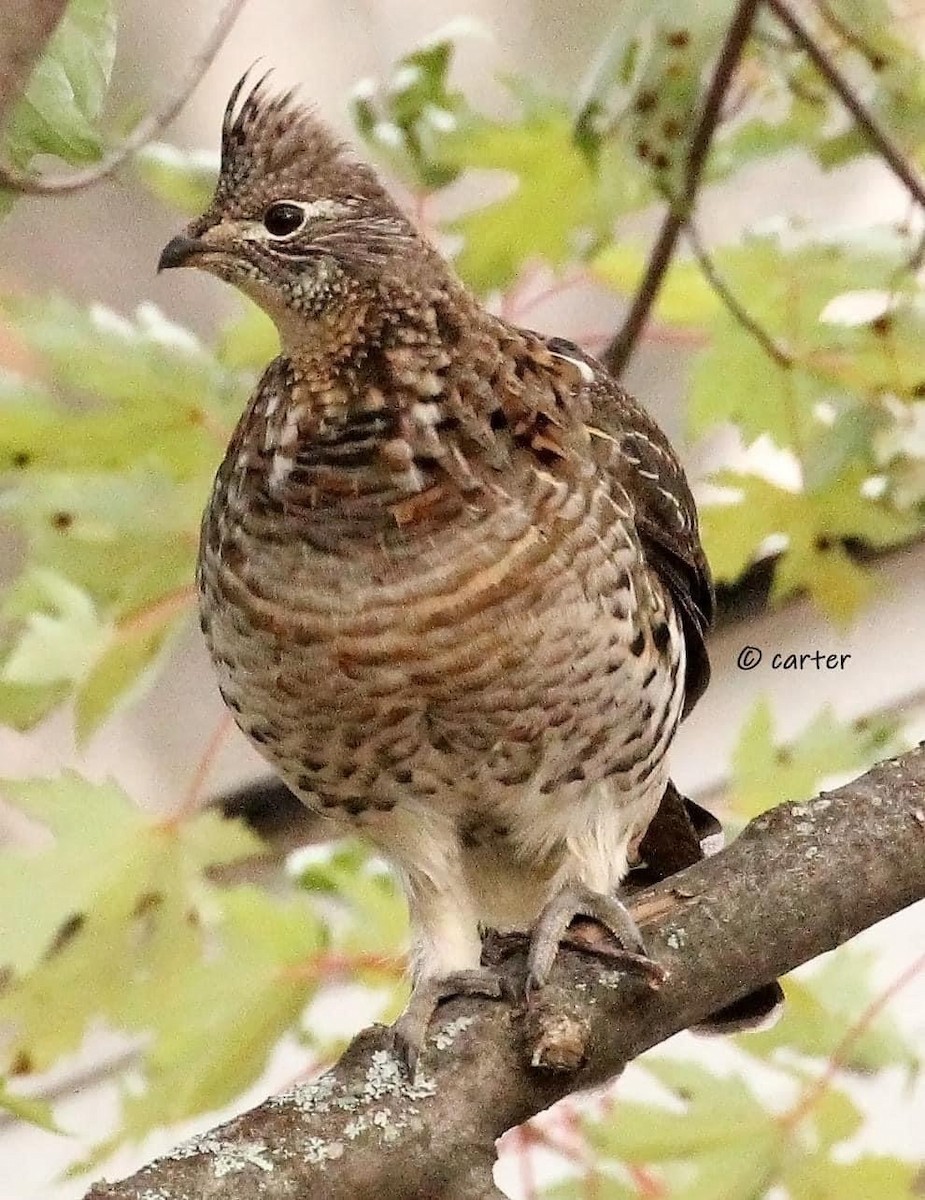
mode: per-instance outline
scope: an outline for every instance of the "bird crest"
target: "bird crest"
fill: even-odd
[[[304,190],[308,183],[316,195],[350,193],[374,182],[373,174],[349,156],[346,146],[332,134],[312,109],[299,101],[294,89],[276,92],[270,85],[271,72],[266,72],[248,89],[250,70],[238,82],[232,92],[223,116],[221,146],[221,166],[215,204],[226,212],[259,203],[273,194],[280,194],[288,188]]]

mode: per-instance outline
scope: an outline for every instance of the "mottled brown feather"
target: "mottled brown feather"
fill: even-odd
[[[660,574],[681,611],[687,645],[685,713],[689,712],[708,686],[711,671],[705,637],[715,616],[715,596],[711,573],[702,547],[697,510],[683,467],[663,432],[645,410],[598,361],[571,342],[556,337],[547,343],[554,349],[587,364],[595,378],[587,387],[592,397],[591,426],[608,436],[594,441],[594,452],[599,462],[626,490],[634,504],[634,518],[650,566]]]
[[[202,623],[226,700],[241,728],[305,802],[331,815],[338,829],[358,827],[397,864],[405,881],[415,933],[418,982],[479,964],[479,925],[530,925],[558,896],[614,894],[657,808],[668,780],[667,753],[682,713],[701,693],[709,676],[704,635],[712,616],[712,590],[684,471],[659,428],[598,363],[569,342],[514,327],[486,311],[432,246],[416,232],[368,167],[358,163],[292,95],[273,97],[262,80],[249,92],[237,88],[225,116],[221,175],[213,203],[186,231],[198,264],[239,287],[264,307],[279,327],[283,353],[266,371],[238,425],[204,516],[199,571]],[[305,220],[277,235],[265,216],[278,200],[297,207]]]

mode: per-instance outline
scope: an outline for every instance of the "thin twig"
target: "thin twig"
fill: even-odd
[[[705,278],[717,296],[732,316],[761,346],[772,360],[783,369],[790,369],[794,364],[794,358],[745,308],[719,273],[705,246],[693,221],[689,220],[684,225],[685,237]]]
[[[821,1075],[810,1083],[801,1095],[792,1109],[780,1118],[781,1125],[790,1130],[797,1125],[813,1107],[834,1081],[838,1071],[843,1068],[852,1048],[900,991],[917,978],[925,969],[925,954],[922,954],[867,1006],[860,1016],[846,1032],[833,1051]]]
[[[645,275],[623,325],[605,352],[604,361],[613,373],[619,376],[628,364],[659,291],[682,229],[691,211],[713,136],[720,118],[725,97],[749,36],[760,0],[740,0],[720,52],[689,149],[683,190],[671,201],[649,259]]]
[[[133,636],[142,635],[158,629],[169,621],[186,613],[191,607],[196,594],[195,585],[191,582],[168,592],[122,617],[117,624],[119,633],[123,636]]]
[[[92,185],[116,171],[130,155],[157,136],[178,114],[216,56],[247,0],[228,0],[202,48],[191,61],[187,71],[177,88],[161,105],[141,121],[119,146],[110,151],[91,167],[59,175],[38,176],[18,170],[10,164],[0,163],[0,187],[24,194],[46,195],[71,192]]]
[[[853,117],[859,129],[883,158],[896,176],[908,189],[918,204],[925,209],[925,180],[917,172],[888,132],[883,128],[878,119],[865,105],[813,34],[792,11],[784,0],[766,0],[768,7],[807,55]]]
[[[231,729],[231,716],[227,712],[222,714],[213,731],[199,760],[195,766],[189,783],[178,806],[164,818],[163,825],[174,827],[193,815],[200,806],[200,798],[203,786],[223,746]]]
[[[856,31],[850,28],[840,15],[836,13],[827,0],[814,0],[815,6],[825,21],[845,43],[853,48],[865,58],[873,70],[878,71],[883,69],[887,64],[886,60],[882,54],[872,46]]]

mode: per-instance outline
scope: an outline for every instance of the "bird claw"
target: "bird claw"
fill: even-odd
[[[571,884],[562,889],[544,908],[532,932],[527,964],[526,991],[527,1000],[547,983],[556,956],[562,944],[572,945],[584,951],[619,960],[627,969],[641,973],[651,988],[658,988],[668,976],[666,970],[649,956],[638,927],[624,904],[617,898],[596,892],[580,884]],[[575,918],[586,918],[612,937],[601,938],[599,928],[594,939],[569,928]]]
[[[446,975],[423,979],[416,983],[405,1009],[388,1031],[391,1051],[404,1067],[409,1079],[414,1080],[418,1061],[425,1044],[428,1028],[440,1003],[458,996],[477,996],[494,999],[502,998],[504,991],[502,981],[497,972],[489,968],[481,967],[474,969],[457,971]]]

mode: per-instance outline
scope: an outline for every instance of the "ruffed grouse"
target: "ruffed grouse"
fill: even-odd
[[[710,674],[703,636],[713,613],[713,594],[693,501],[682,468],[661,430],[600,364],[570,342],[515,327],[485,311],[396,205],[368,167],[352,159],[311,113],[260,83],[241,100],[242,79],[225,111],[220,179],[211,207],[163,250],[160,267],[196,266],[231,282],[263,307],[278,326],[283,352],[264,373],[231,441],[204,517],[198,573],[202,623],[226,700],[239,725],[303,801],[333,818],[332,830],[359,830],[397,866],[406,887],[414,933],[414,991],[396,1030],[412,1058],[439,999],[462,990],[497,995],[497,978],[479,963],[483,927],[530,929],[529,986],[542,986],[571,918],[582,914],[603,923],[631,950],[642,951],[637,929],[615,894],[666,789],[668,749],[680,720],[701,695]]]

